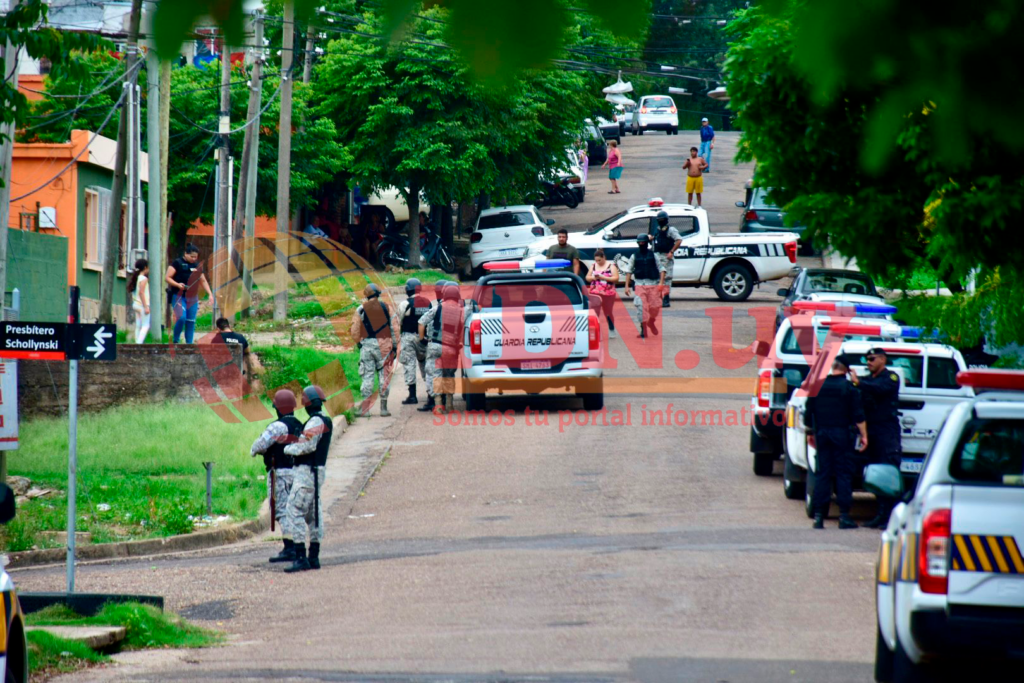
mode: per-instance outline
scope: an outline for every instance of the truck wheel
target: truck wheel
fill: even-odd
[[[921,664],[917,664],[912,661],[903,648],[897,635],[895,652],[893,656],[892,679],[892,683],[926,683],[935,680],[930,674],[929,668]]]
[[[577,388],[576,395],[582,399],[583,409],[589,411],[594,411],[601,410],[604,406],[604,401],[603,380],[598,380]]]
[[[812,497],[815,484],[815,475],[809,468],[806,475],[805,492],[805,510],[807,517],[813,519],[814,515],[814,509]]]
[[[724,265],[715,275],[713,282],[713,286],[718,297],[724,301],[737,302],[746,300],[751,294],[754,284],[754,279],[749,268],[737,263]]]
[[[481,411],[485,410],[486,393],[480,391],[474,390],[471,388],[464,393],[466,403],[467,411]]]
[[[794,500],[798,500],[805,497],[806,490],[806,482],[796,480],[797,472],[797,468],[791,461],[788,455],[784,455],[784,471],[783,476],[784,494],[787,499]]]
[[[876,622],[876,646],[874,670],[874,678],[877,683],[892,683],[894,660],[893,654],[889,649],[881,633],[880,628]]]
[[[753,471],[756,476],[771,476],[773,473],[774,464],[776,457],[774,453],[753,453]]]

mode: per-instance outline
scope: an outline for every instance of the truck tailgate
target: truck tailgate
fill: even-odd
[[[482,360],[486,362],[506,363],[525,369],[544,369],[554,366],[568,358],[583,359],[589,356],[588,311],[565,307],[536,306],[484,310],[474,316],[474,321],[479,320],[480,324]],[[534,366],[523,365],[524,362]]]

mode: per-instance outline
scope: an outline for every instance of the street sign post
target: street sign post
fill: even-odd
[[[67,359],[68,333],[68,325],[61,323],[10,321],[4,321],[0,326],[0,358],[6,359],[41,360],[63,360]]]

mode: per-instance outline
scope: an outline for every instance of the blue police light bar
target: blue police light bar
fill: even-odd
[[[900,336],[903,338],[914,338],[916,339],[922,337],[922,328],[914,327],[900,326]]]
[[[837,312],[846,312],[852,308],[856,313],[871,314],[892,314],[896,313],[898,309],[894,306],[883,304],[871,304],[840,302],[798,301],[792,304],[793,309],[798,311]]]
[[[898,310],[896,306],[881,304],[855,304],[854,309],[859,313],[891,314],[895,314]],[[909,329],[917,329],[915,328],[906,328]]]
[[[564,268],[569,267],[573,264],[571,261],[564,259],[545,259],[535,261],[534,266],[535,269],[543,269]]]

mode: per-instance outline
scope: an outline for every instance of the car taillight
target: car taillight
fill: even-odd
[[[647,108],[645,107],[641,107],[640,112],[642,114],[646,114],[647,112]]]
[[[752,210],[748,210],[745,214],[744,218],[748,221],[760,221],[759,216],[756,211]]]
[[[797,242],[789,242],[784,245],[785,251],[791,263],[796,263],[797,257]]]
[[[918,551],[918,584],[922,592],[934,594],[947,594],[950,547],[951,509],[937,509],[929,512],[924,518]]]
[[[591,312],[588,317],[589,345],[589,351],[595,351],[599,349],[601,331],[598,316]]]
[[[581,182],[581,181],[580,177],[576,176],[572,176],[567,179],[567,181],[571,184],[577,184]]]
[[[541,237],[544,236],[544,227],[536,226],[531,229],[531,233],[535,236]]]
[[[482,240],[482,236],[483,236],[481,232],[475,232],[471,234],[470,239],[471,243],[478,243]]]
[[[671,112],[669,113],[676,114],[677,112],[677,108],[674,106],[672,106],[669,111]]]
[[[807,434],[807,444],[809,448],[816,448],[816,438],[814,434]]]
[[[470,331],[471,353],[474,354],[482,354],[482,343],[481,320],[475,320],[471,322]]]
[[[771,383],[773,372],[771,369],[759,371],[758,375],[756,391],[757,397],[757,403],[759,408],[766,408],[770,407],[771,393]]]

